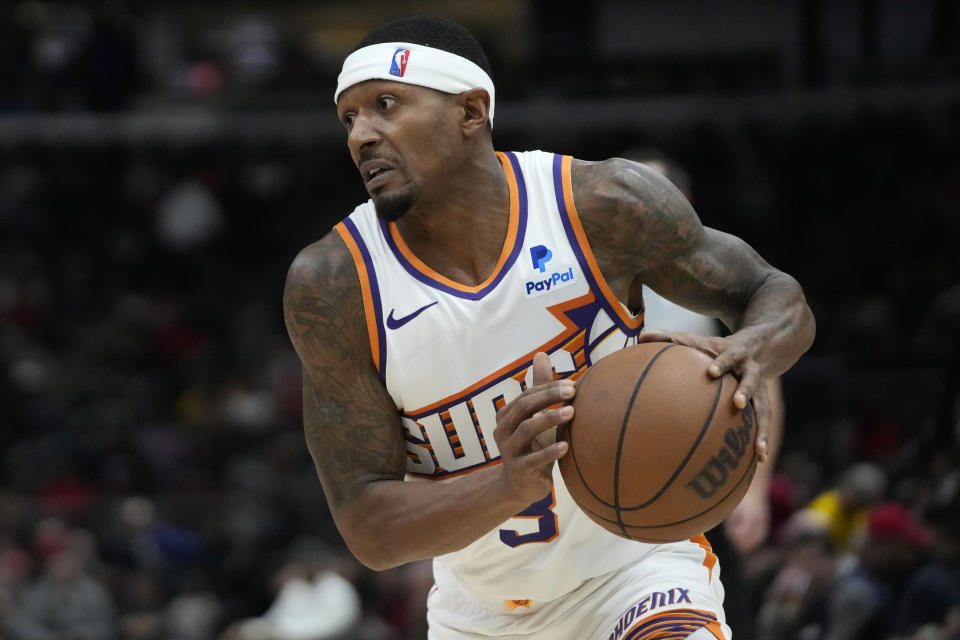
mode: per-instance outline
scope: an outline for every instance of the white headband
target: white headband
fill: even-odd
[[[473,62],[456,54],[423,45],[399,42],[368,45],[351,53],[344,61],[334,98],[335,105],[342,92],[354,85],[368,80],[381,79],[427,87],[451,94],[458,94],[471,89],[480,88],[487,91],[490,99],[489,120],[492,126],[494,113],[495,95],[492,79],[483,69]]]

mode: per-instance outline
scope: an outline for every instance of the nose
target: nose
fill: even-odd
[[[380,139],[380,135],[375,123],[368,115],[361,113],[356,115],[348,135],[348,147],[355,152],[372,145],[376,144]]]

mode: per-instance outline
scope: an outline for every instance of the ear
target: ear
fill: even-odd
[[[465,136],[470,137],[479,130],[488,130],[489,112],[489,95],[486,90],[477,88],[469,90],[460,94],[464,110],[463,119],[461,123],[461,127]]]

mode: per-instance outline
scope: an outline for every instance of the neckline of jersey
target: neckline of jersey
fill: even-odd
[[[526,226],[527,210],[526,186],[516,156],[510,152],[496,152],[505,174],[509,190],[509,218],[507,234],[497,262],[491,272],[485,280],[477,285],[470,286],[459,283],[437,272],[417,257],[405,243],[395,223],[380,220],[382,232],[395,257],[410,274],[423,283],[456,296],[471,299],[478,299],[483,297],[497,285],[515,261],[522,245]]]

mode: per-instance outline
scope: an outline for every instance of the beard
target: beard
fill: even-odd
[[[378,217],[388,222],[395,222],[408,212],[419,198],[419,192],[416,188],[408,187],[397,193],[382,196],[378,197],[374,196],[373,200]]]

